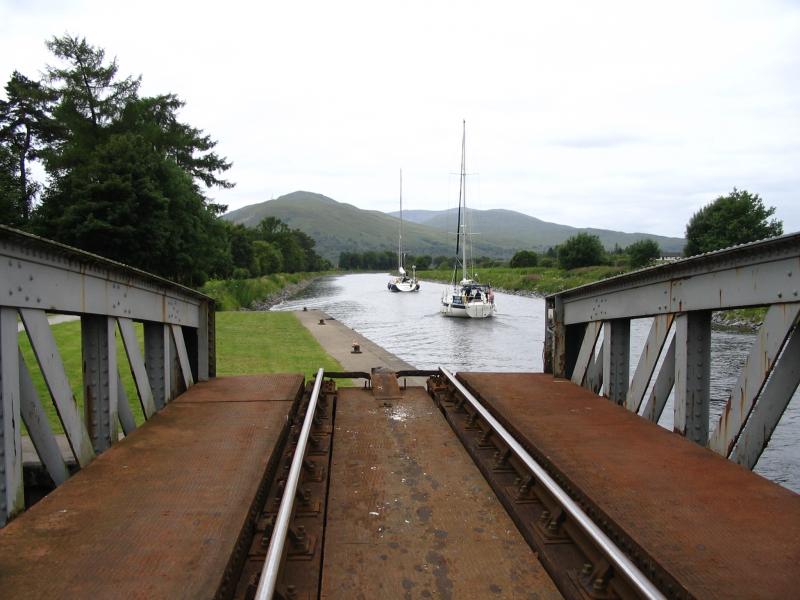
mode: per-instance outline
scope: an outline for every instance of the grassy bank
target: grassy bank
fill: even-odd
[[[215,299],[217,311],[225,311],[245,309],[249,308],[255,303],[264,301],[279,294],[286,288],[307,282],[327,273],[323,272],[312,272],[310,273],[281,273],[250,279],[224,280],[209,280],[199,291]]]
[[[622,269],[617,266],[593,266],[567,270],[549,267],[536,267],[518,268],[502,267],[482,268],[478,269],[480,281],[508,291],[522,291],[545,295],[604,279],[621,273]],[[419,271],[417,274],[419,278],[443,281],[449,281],[452,276],[452,269]]]
[[[308,377],[314,375],[319,367],[334,371],[342,371],[341,366],[328,355],[293,314],[284,312],[223,312],[216,315],[217,371],[218,376],[286,372],[302,372]],[[83,409],[80,321],[57,324],[51,327],[81,414]],[[19,341],[26,363],[31,371],[35,386],[53,428],[58,434],[63,431],[25,332],[19,334]],[[118,336],[118,359],[122,379],[137,422],[143,422],[143,416],[125,354]],[[141,325],[136,324],[136,329],[141,349],[143,335]]]

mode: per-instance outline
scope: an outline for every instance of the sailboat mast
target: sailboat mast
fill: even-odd
[[[402,246],[403,224],[402,199],[402,169],[400,169],[400,230],[399,234],[398,257],[398,270],[402,276],[403,264],[403,255],[402,251],[403,245]]]
[[[465,156],[465,119],[462,122],[462,150],[461,173],[461,200],[463,204],[463,210],[461,214],[462,220],[460,225],[462,238],[462,280],[468,279],[467,273],[466,238],[466,179]]]

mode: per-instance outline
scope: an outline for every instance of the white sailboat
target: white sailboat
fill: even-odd
[[[399,276],[392,278],[388,283],[388,289],[393,292],[415,292],[419,290],[420,286],[416,278],[415,270],[415,266],[412,264],[412,275],[409,277],[404,267],[403,234],[402,192],[402,168],[400,171],[400,219],[399,232],[398,255],[398,270]]]
[[[466,202],[465,135],[465,122],[464,120],[462,135],[462,151],[459,192],[459,198],[458,227],[455,262],[451,283],[444,288],[441,300],[440,313],[445,316],[451,317],[474,318],[484,318],[491,317],[495,311],[494,294],[490,285],[479,283],[472,267],[468,262],[468,255],[467,248],[469,232],[467,231]],[[461,271],[461,280],[457,282],[459,267]],[[459,247],[462,253],[459,257]]]

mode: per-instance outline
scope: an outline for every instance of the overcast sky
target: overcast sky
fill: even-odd
[[[446,209],[456,204],[462,118],[467,120],[468,203],[473,209],[506,208],[558,223],[680,236],[694,211],[735,187],[760,194],[789,232],[800,228],[800,1],[547,2],[348,2],[236,2],[0,0],[0,76],[4,85],[15,68],[34,78],[52,61],[44,40],[66,33],[81,36],[118,59],[121,75],[143,75],[142,94],[177,93],[187,104],[180,117],[218,140],[218,151],[234,163],[227,177],[238,185],[232,190],[210,190],[209,195],[233,209],[299,190],[314,191],[365,209],[397,210],[398,170],[404,171],[404,208]]]

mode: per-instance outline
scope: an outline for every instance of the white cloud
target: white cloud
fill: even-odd
[[[0,76],[6,81],[14,67],[33,76],[52,60],[44,46],[44,39],[67,32],[83,36],[118,59],[122,74],[143,74],[143,93],[175,92],[188,102],[182,117],[219,140],[218,151],[235,162],[230,174],[236,189],[210,193],[233,208],[303,188],[369,209],[395,210],[398,168],[403,167],[408,208],[446,208],[454,203],[451,172],[459,168],[460,118],[467,118],[468,169],[479,174],[469,183],[476,208],[509,208],[565,224],[680,235],[694,210],[736,186],[761,194],[789,230],[800,230],[800,205],[797,201],[800,123],[800,7],[790,2],[731,3],[722,1],[661,3],[621,2],[560,4],[539,2],[464,3],[418,2],[175,3],[146,1],[130,4],[85,0],[81,2],[0,2]]]

